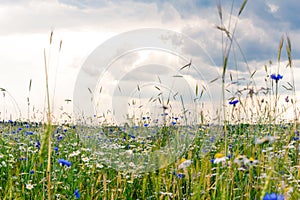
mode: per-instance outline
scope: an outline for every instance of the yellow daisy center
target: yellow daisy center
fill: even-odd
[[[224,154],[220,153],[216,153],[215,156],[215,158],[221,158],[225,156]]]
[[[250,157],[249,160],[251,162],[255,161],[256,160],[252,157]]]

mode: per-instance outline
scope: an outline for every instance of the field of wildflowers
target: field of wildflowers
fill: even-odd
[[[294,124],[262,125],[252,125],[248,124],[226,125],[228,150],[224,151],[225,143],[223,133],[218,136],[209,136],[210,146],[202,146],[208,142],[207,137],[209,126],[199,126],[195,139],[188,149],[179,160],[163,168],[143,173],[136,173],[130,170],[117,171],[91,149],[84,146],[78,136],[79,126],[67,125],[53,126],[51,160],[51,189],[52,199],[299,199],[299,160],[297,156],[298,151],[296,145],[299,145],[299,131],[294,131]],[[45,125],[38,123],[30,123],[14,121],[1,122],[1,149],[0,156],[1,174],[0,195],[2,199],[47,199],[47,156],[42,153],[42,143],[45,130]],[[98,129],[104,134],[114,134],[119,135],[122,142],[129,146],[119,145],[130,155],[142,150],[147,151],[154,145],[153,139],[143,140],[146,145],[141,146],[141,140],[132,136],[123,136],[121,129],[114,127]],[[238,103],[234,106],[238,107]]]
[[[92,131],[99,133],[97,137],[85,140],[81,138],[89,138],[88,131],[91,127],[70,123],[65,123],[58,125],[53,125],[51,120],[50,99],[48,92],[48,123],[27,122],[20,120],[0,121],[0,199],[150,199],[260,199],[265,200],[300,199],[300,159],[299,147],[300,129],[298,123],[298,119],[294,79],[290,81],[289,88],[285,88],[291,93],[288,97],[280,95],[281,82],[287,75],[279,73],[282,48],[286,44],[287,65],[293,78],[293,68],[291,43],[288,36],[280,39],[278,51],[278,67],[275,74],[265,65],[266,78],[265,85],[255,85],[255,71],[249,70],[249,83],[247,87],[238,89],[234,83],[233,72],[227,73],[227,65],[232,46],[237,45],[234,34],[237,26],[225,26],[223,20],[222,9],[219,5],[218,10],[221,23],[217,28],[223,35],[224,44],[223,49],[223,66],[221,79],[223,90],[223,105],[218,117],[220,124],[210,124],[205,121],[192,127],[187,127],[180,124],[180,118],[165,114],[168,123],[161,127],[150,124],[146,115],[136,127],[99,126]],[[188,133],[193,132],[193,140],[188,142],[188,146],[178,146],[180,157],[169,164],[159,168],[148,166],[149,160],[141,160],[133,156],[143,152],[154,152],[167,146],[172,141],[178,141],[178,133]],[[125,152],[121,156],[122,163],[111,163],[110,158],[111,154],[104,155],[103,151],[110,152],[114,153],[119,150]],[[283,117],[289,108],[292,108],[293,118],[288,120]],[[110,145],[102,146],[96,150],[91,147],[97,146],[97,140]],[[242,13],[247,2],[244,1],[239,10],[237,17]],[[137,169],[139,162],[145,168],[141,174]],[[45,63],[46,79],[48,79],[47,72],[47,66]],[[92,145],[88,142],[96,142]],[[145,135],[150,137],[140,137]],[[122,165],[126,165],[123,170]]]

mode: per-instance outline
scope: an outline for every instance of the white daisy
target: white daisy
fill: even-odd
[[[192,161],[190,160],[185,160],[185,161],[181,163],[178,167],[178,169],[184,169],[188,167],[192,164]]]
[[[88,162],[90,159],[87,157],[83,157],[82,160],[84,162]]]
[[[268,143],[272,144],[277,138],[273,136],[267,136],[262,138],[258,138],[255,140],[255,144],[259,144]]]
[[[96,168],[100,168],[100,169],[104,167],[101,163],[97,163],[96,166]]]
[[[225,163],[228,158],[223,154],[222,153],[219,153],[215,154],[215,156],[213,160],[213,163],[216,164],[221,163],[219,162]]]
[[[29,184],[26,184],[26,189],[30,190],[34,188],[34,187],[31,183],[27,183]]]
[[[251,158],[247,159],[244,161],[245,165],[254,165],[258,164],[258,160],[253,159],[255,158],[249,157]]]

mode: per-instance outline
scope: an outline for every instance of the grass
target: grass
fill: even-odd
[[[77,188],[82,199],[185,199],[259,199],[267,192],[274,192],[285,195],[288,199],[298,199],[300,186],[299,175],[299,165],[296,165],[295,146],[299,138],[299,131],[291,135],[293,124],[282,124],[272,128],[276,133],[276,137],[271,136],[267,125],[258,125],[240,124],[227,126],[228,156],[224,155],[224,138],[216,136],[210,138],[209,148],[201,146],[206,143],[209,127],[201,126],[193,143],[178,161],[163,168],[139,174],[132,172],[120,172],[111,167],[90,149],[85,147],[77,135],[80,130],[75,126],[53,126],[54,133],[52,136],[53,146],[51,158],[51,189],[52,199],[75,199],[74,193]],[[1,124],[1,139],[0,160],[1,166],[0,171],[1,175],[0,192],[1,199],[44,199],[47,195],[47,158],[41,164],[39,158],[40,145],[44,132],[43,124],[30,124],[22,122],[6,122]],[[119,129],[104,128],[99,131],[121,135]],[[69,167],[58,163],[59,159],[64,159],[72,163]],[[191,163],[188,167],[179,168],[179,164],[189,159]],[[125,142],[139,144],[138,139],[134,140],[127,138]]]
[[[183,126],[185,119],[180,117],[176,120],[168,115],[165,119],[168,125],[161,126],[149,124],[142,120],[139,126],[133,127],[127,125],[123,127],[109,126],[92,127],[85,125],[81,126],[70,123],[59,125],[52,125],[49,91],[47,93],[47,123],[38,123],[8,120],[0,122],[0,199],[165,199],[271,199],[270,196],[287,199],[300,199],[299,130],[291,42],[289,37],[282,37],[279,42],[276,74],[272,74],[272,63],[265,67],[266,76],[265,85],[256,85],[254,78],[256,71],[251,71],[245,58],[245,64],[249,71],[249,83],[243,90],[232,83],[239,81],[238,67],[235,71],[228,71],[228,63],[230,56],[236,49],[245,57],[235,38],[237,20],[234,24],[230,18],[228,25],[224,25],[222,8],[219,4],[218,11],[221,24],[216,28],[222,32],[223,56],[222,81],[223,95],[222,110],[218,112],[219,125],[206,124],[203,118],[202,123],[192,126]],[[292,80],[285,88],[290,94],[288,98],[280,96],[281,78],[280,74],[282,49],[286,43],[287,65],[290,69]],[[171,152],[163,160],[155,156],[161,148]],[[291,108],[295,116],[290,121],[282,116]],[[247,1],[243,1],[238,10],[237,18],[244,12]],[[48,91],[48,66],[45,53],[46,87]],[[175,144],[178,155],[173,156],[169,143]],[[154,154],[149,160],[140,158],[141,153]],[[138,173],[138,166],[144,166],[142,173]],[[194,140],[190,141],[187,133],[191,133]],[[233,2],[229,16],[233,16]],[[52,42],[53,31],[50,37],[50,45]],[[196,97],[198,92],[198,85],[196,85]],[[31,80],[28,88],[30,95]],[[168,158],[170,162],[163,165]],[[31,102],[28,96],[28,107]],[[118,163],[115,158],[123,161]],[[151,163],[158,164],[151,167]],[[6,92],[5,88],[0,91]]]

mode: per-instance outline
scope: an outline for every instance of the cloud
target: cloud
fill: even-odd
[[[1,45],[0,50],[0,64],[2,72],[0,86],[6,86],[12,93],[26,107],[27,89],[20,89],[20,85],[27,85],[29,79],[33,77],[33,83],[44,82],[43,75],[43,48],[49,48],[49,32],[54,29],[56,48],[59,40],[63,39],[63,49],[59,58],[58,83],[64,86],[57,89],[60,99],[64,99],[65,95],[69,97],[71,92],[64,92],[65,88],[72,92],[77,72],[93,49],[112,37],[130,30],[150,27],[173,30],[184,34],[200,46],[202,50],[196,45],[183,45],[186,48],[179,53],[186,58],[175,62],[166,59],[163,53],[159,56],[148,55],[154,64],[184,66],[191,58],[196,69],[182,72],[190,80],[196,80],[199,76],[199,70],[205,79],[211,80],[219,76],[218,72],[222,67],[222,44],[222,32],[216,29],[216,25],[220,24],[215,1],[181,0],[176,1],[172,0],[123,0],[101,1],[89,0],[79,1],[73,0],[41,1],[35,0],[31,1],[21,0],[14,1],[0,0],[0,23],[1,27],[0,34]],[[276,62],[278,44],[281,36],[286,34],[290,36],[292,43],[292,56],[297,59],[300,55],[299,36],[300,31],[299,14],[300,5],[297,0],[282,1],[278,0],[270,1],[253,0],[248,2],[238,21],[235,36],[238,43],[234,43],[227,69],[232,72],[236,70],[243,76],[249,75],[243,56],[239,49],[239,45],[252,71],[268,63],[270,59]],[[136,54],[126,55],[118,64],[120,68],[131,64],[142,65],[141,57]],[[128,81],[132,81],[138,78],[145,80],[155,70],[142,68],[130,76],[124,77]],[[228,29],[231,1],[220,1],[222,6],[224,24]],[[236,16],[243,1],[235,1],[230,29],[232,31],[236,21]],[[99,66],[90,67],[88,73],[92,75],[98,74]],[[178,47],[182,45],[182,41],[175,37],[172,41],[173,45]],[[35,89],[36,95],[32,94],[35,98],[40,98],[39,94],[44,94],[43,90]],[[257,73],[258,79],[263,79],[263,72]],[[283,49],[282,58],[283,62],[287,59]],[[119,74],[112,74],[112,78],[123,77]],[[57,59],[56,54],[51,54],[51,59]],[[159,68],[158,72],[164,74],[163,68]],[[152,43],[144,37],[145,43]],[[130,42],[123,44],[126,49]],[[107,54],[118,53],[106,51]]]

